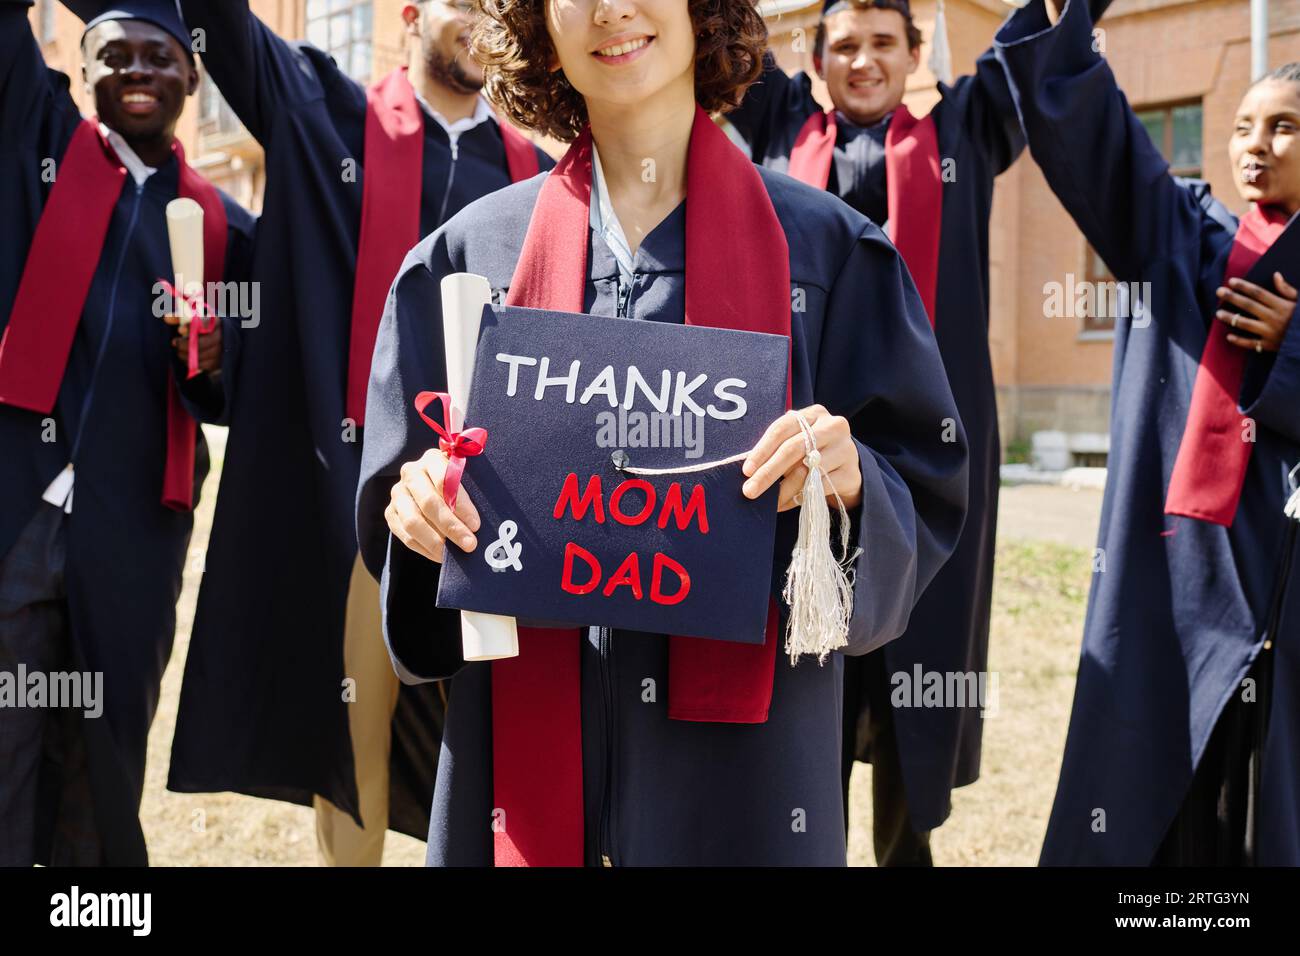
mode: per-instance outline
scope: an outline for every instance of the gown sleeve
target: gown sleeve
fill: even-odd
[[[1247,371],[1239,398],[1242,411],[1261,425],[1283,436],[1291,442],[1300,445],[1300,321],[1293,315],[1278,353],[1259,356],[1249,355]]]
[[[247,0],[182,0],[182,11],[190,30],[202,30],[204,65],[229,105],[253,137],[265,148],[269,147],[277,121],[300,104],[323,96],[321,69],[338,72],[330,58],[311,47],[288,42],[277,35],[252,13]],[[364,91],[357,85],[356,93],[364,109]]]
[[[374,350],[366,409],[366,423],[357,506],[357,533],[363,561],[370,573],[379,579],[384,638],[397,673],[406,684],[451,677],[464,663],[461,650],[459,610],[436,608],[433,598],[438,589],[440,566],[411,550],[389,532],[384,513],[403,464],[417,459],[436,443],[436,437],[417,415],[410,401],[421,390],[446,390],[440,287],[440,278],[457,270],[450,261],[442,231],[409,254],[387,299]],[[428,258],[420,258],[427,247]]]
[[[1004,66],[1031,152],[1058,198],[1119,281],[1137,281],[1148,264],[1166,257],[1186,255],[1199,259],[1205,213],[1194,194],[1168,174],[1168,165],[1133,112],[1105,60],[1093,49],[1092,26],[1087,5],[1080,0],[1069,0],[1056,26],[1049,25],[1042,0],[1035,0],[1012,15],[995,37],[994,50]]]
[[[66,113],[62,139],[65,145],[80,117],[68,89],[67,76],[47,68],[27,17],[31,0],[0,0],[0,142],[6,150],[25,147],[20,144],[44,145],[50,132],[50,121],[53,113]]]
[[[990,48],[977,59],[974,73],[957,78],[951,87],[940,86],[945,110],[953,109],[957,111],[964,134],[986,157],[993,176],[1001,174],[1018,158],[1025,146],[1025,139],[1005,71],[997,60],[994,50]]]
[[[969,446],[923,305],[898,252],[875,225],[866,224],[830,290],[813,390],[818,403],[848,419],[858,449],[863,485],[862,505],[852,513],[851,545],[863,548],[854,565],[854,608],[845,653],[852,656],[868,653],[904,633],[914,604],[955,548],[967,514]]]
[[[723,116],[749,143],[753,157],[761,157],[774,132],[789,124],[802,124],[811,113],[820,111],[821,107],[812,96],[809,81],[803,74],[792,78],[777,64],[772,52],[764,53],[762,74],[746,91],[739,107]]]

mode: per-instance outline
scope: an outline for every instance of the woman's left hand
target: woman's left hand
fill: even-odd
[[[1279,350],[1296,306],[1297,290],[1288,283],[1278,271],[1274,276],[1277,293],[1238,278],[1230,279],[1227,288],[1219,287],[1217,294],[1222,303],[1229,303],[1243,310],[1246,316],[1222,309],[1216,311],[1216,318],[1237,330],[1252,333],[1252,337],[1229,332],[1227,338],[1232,345],[1258,352]]]
[[[800,494],[809,471],[804,464],[805,451],[804,436],[794,412],[790,411],[772,423],[745,460],[741,470],[748,478],[741,490],[750,499],[756,499],[780,480],[778,511],[785,511],[797,506],[796,495]],[[799,410],[811,427],[825,473],[826,497],[833,500],[836,491],[847,509],[861,503],[862,479],[858,449],[846,418],[830,414],[822,405],[815,405]]]

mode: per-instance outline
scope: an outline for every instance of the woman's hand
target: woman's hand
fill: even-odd
[[[775,482],[780,481],[778,512],[797,506],[796,496],[801,492],[809,471],[803,461],[805,454],[804,435],[792,410],[773,422],[745,460],[742,470],[748,479],[741,488],[746,497],[754,499],[760,496]],[[832,415],[820,404],[799,410],[810,425],[826,476],[826,496],[831,500],[837,491],[846,508],[852,508],[861,502],[862,482],[858,449],[852,437],[847,418]]]
[[[222,322],[216,321],[212,333],[199,333],[198,354],[198,369],[205,372],[215,372],[220,370],[222,362]],[[173,349],[181,362],[188,362],[188,335],[178,335],[172,339]],[[170,314],[163,319],[170,325],[180,325],[180,318]]]
[[[447,465],[446,455],[437,448],[432,448],[416,461],[408,462],[401,467],[399,482],[392,487],[390,502],[385,511],[385,518],[392,533],[408,548],[436,563],[442,563],[445,543],[449,539],[464,551],[473,552],[477,543],[473,532],[480,528],[480,519],[464,487],[459,488],[454,510],[447,505],[443,493],[443,478]]]
[[[1215,291],[1222,303],[1229,303],[1243,309],[1247,316],[1221,309],[1215,312],[1216,318],[1226,323],[1235,330],[1252,333],[1257,337],[1243,336],[1230,331],[1227,337],[1231,344],[1258,352],[1279,350],[1294,311],[1297,298],[1297,290],[1289,284],[1278,271],[1273,276],[1278,294],[1237,277],[1228,281],[1229,288],[1221,287]]]

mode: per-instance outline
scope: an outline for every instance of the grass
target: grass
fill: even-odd
[[[947,823],[932,834],[932,849],[937,866],[1026,866],[1035,864],[1056,786],[1071,701],[1091,567],[1091,552],[1061,543],[1013,541],[999,542],[992,613],[989,668],[999,676],[1000,712],[985,722],[981,774],[977,783],[953,793],[953,812]],[[870,766],[858,764],[853,775],[850,862],[856,865],[874,865],[870,836]]]

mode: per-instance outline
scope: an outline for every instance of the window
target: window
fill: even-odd
[[[1145,128],[1154,144],[1170,164],[1170,171],[1173,175],[1196,178],[1202,174],[1202,103],[1194,102],[1135,111],[1138,120]],[[1090,244],[1085,244],[1085,281],[1091,283],[1114,283],[1116,279]],[[1083,317],[1081,330],[1084,338],[1107,337],[1113,332],[1115,320],[1112,315],[1089,315]],[[1096,301],[1103,301],[1103,297],[1097,296]]]
[[[1202,147],[1202,105],[1198,102],[1139,111],[1135,114],[1149,134],[1153,142],[1170,164],[1172,173],[1179,176],[1198,177],[1201,173]]]
[[[363,83],[370,82],[372,67],[372,2],[356,2],[352,0],[308,0],[306,18],[307,41],[331,54],[344,72]]]

